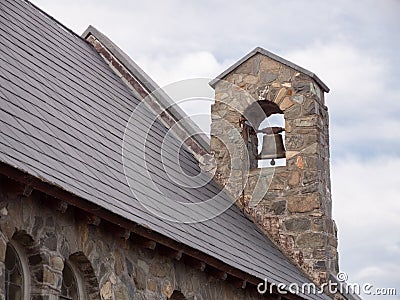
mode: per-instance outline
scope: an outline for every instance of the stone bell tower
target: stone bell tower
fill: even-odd
[[[261,48],[257,48],[209,83],[215,90],[215,102],[212,107],[211,140],[211,151],[217,163],[216,180],[233,194],[237,203],[269,237],[288,256],[318,284],[325,282],[330,275],[336,275],[338,271],[337,242],[336,227],[332,219],[330,178],[328,114],[324,99],[324,93],[329,91],[328,87],[314,74]],[[260,142],[256,132],[272,133],[284,130],[271,127],[265,129],[259,127],[262,121],[275,113],[284,116],[285,148],[285,166],[258,168],[260,154],[257,148]]]

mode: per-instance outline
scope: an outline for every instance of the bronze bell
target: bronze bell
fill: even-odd
[[[274,133],[276,134],[264,134],[263,137],[263,143],[261,151],[258,156],[258,159],[272,159],[271,161],[271,165],[275,165],[275,163],[274,159],[283,158],[285,158],[285,149],[284,147],[282,135],[278,133]]]

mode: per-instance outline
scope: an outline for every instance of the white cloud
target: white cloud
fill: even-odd
[[[349,232],[354,232],[358,235],[363,233],[368,234],[364,229],[374,224],[373,230],[381,231],[381,226],[389,228],[400,228],[400,201],[398,201],[400,193],[400,177],[398,173],[400,169],[400,157],[382,157],[367,161],[362,161],[355,157],[348,157],[337,161],[332,166],[332,185],[334,192],[334,212],[339,222],[350,229]],[[358,222],[353,222],[356,215]],[[375,235],[378,239],[382,235]],[[384,224],[381,220],[385,220]]]
[[[392,107],[393,103],[393,97],[400,95],[399,90],[393,89],[386,93],[390,88],[386,86],[389,75],[388,61],[383,58],[373,56],[349,43],[336,42],[327,44],[316,43],[303,49],[299,49],[295,51],[290,51],[284,56],[291,60],[317,74],[332,90],[327,96],[329,107],[337,113],[341,113],[348,117],[353,116],[357,119],[361,112],[363,115],[372,114],[377,111],[387,112],[388,107]]]
[[[171,98],[175,100],[186,113],[205,133],[209,133],[211,120],[210,115],[211,109],[211,105],[214,101],[214,91],[208,84],[215,76],[223,71],[232,62],[226,61],[220,64],[211,53],[206,51],[199,51],[195,52],[191,52],[181,56],[168,56],[161,54],[155,58],[143,57],[137,59],[137,62],[156,83],[167,92]],[[192,99],[188,101],[181,101],[181,98],[176,99],[174,92],[177,88],[187,90],[191,88],[188,85],[191,79],[198,78],[197,82],[198,86],[188,93],[187,97],[194,98],[200,97],[203,99]]]
[[[183,55],[176,56],[166,55],[162,53],[155,57],[142,56],[137,58],[137,63],[161,86],[189,78],[198,78],[202,77],[207,78],[212,78],[223,71],[228,65],[227,61],[220,63],[217,61],[213,54],[207,51],[198,51],[196,52],[190,52]]]
[[[398,201],[400,193],[400,178],[397,173],[400,168],[400,157],[383,157],[368,161],[362,161],[354,157],[348,157],[336,162],[332,167],[333,213],[338,226],[340,262],[342,270],[348,273],[351,282],[363,283],[367,282],[372,284],[376,287],[400,287],[400,276],[397,275],[400,264],[399,248],[400,242],[400,217],[400,201]]]
[[[400,155],[400,122],[398,116],[400,112],[400,86],[392,86],[389,60],[366,52],[349,43],[344,44],[338,41],[326,44],[317,43],[295,51],[290,51],[286,53],[285,57],[314,72],[332,89],[330,93],[326,95],[326,101],[329,108],[331,123],[331,144],[334,150],[332,155],[340,157],[347,154],[367,156],[375,156],[382,153],[388,152],[393,154]]]

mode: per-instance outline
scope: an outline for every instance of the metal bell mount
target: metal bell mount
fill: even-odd
[[[275,160],[273,159],[285,158],[285,150],[283,142],[283,136],[279,133],[285,130],[279,127],[270,127],[257,131],[264,133],[263,137],[263,141],[262,148],[258,156],[258,159],[271,159],[271,165],[275,165]]]

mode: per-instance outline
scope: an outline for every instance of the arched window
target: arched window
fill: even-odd
[[[6,290],[5,292],[6,296],[6,300],[12,300],[23,299],[24,289],[24,283],[22,265],[18,255],[14,247],[9,243],[7,245],[5,261],[5,286]]]
[[[63,277],[61,290],[60,299],[76,300],[80,299],[79,295],[79,291],[77,279],[75,274],[71,266],[67,261],[64,266],[63,273]]]
[[[27,259],[23,250],[18,244],[12,241],[7,244],[5,260],[5,300],[22,300],[29,299],[29,275],[28,264]]]

